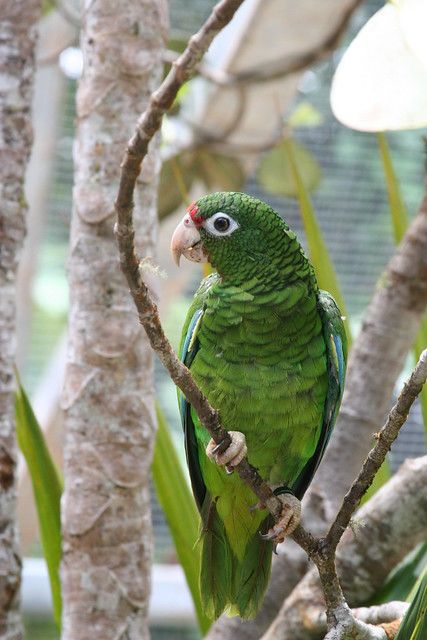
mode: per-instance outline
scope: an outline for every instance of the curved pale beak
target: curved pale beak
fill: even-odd
[[[187,214],[181,221],[176,228],[173,234],[170,247],[174,261],[179,266],[180,258],[182,254],[188,259],[195,262],[206,262],[207,260],[202,244],[200,235],[190,216]]]

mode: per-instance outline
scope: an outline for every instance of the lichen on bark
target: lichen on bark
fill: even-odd
[[[84,2],[81,43],[84,57],[84,69],[77,96],[77,137],[74,150],[75,166],[75,183],[69,267],[70,309],[68,358],[62,403],[65,411],[65,490],[62,508],[63,528],[63,559],[61,571],[64,604],[63,619],[63,640],[81,640],[96,637],[106,640],[140,640],[148,637],[147,617],[152,551],[149,476],[155,430],[153,391],[152,352],[141,329],[119,265],[114,236],[114,196],[117,190],[121,156],[133,125],[161,77],[163,51],[167,30],[167,13],[165,0],[118,3],[114,0],[96,3]],[[157,138],[152,144],[137,186],[135,209],[138,245],[146,255],[153,255],[156,232],[155,206],[159,165],[159,142]]]

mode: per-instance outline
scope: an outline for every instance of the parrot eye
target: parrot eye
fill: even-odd
[[[222,217],[222,216],[215,219],[214,223],[214,227],[217,231],[222,232],[223,232],[227,231],[230,225],[230,220],[226,217]]]
[[[239,226],[237,222],[227,214],[223,212],[217,212],[207,220],[204,225],[205,230],[211,234],[215,236],[228,236],[232,234]]]

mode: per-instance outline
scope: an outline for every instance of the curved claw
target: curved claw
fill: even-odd
[[[218,444],[217,444],[211,439],[206,448],[206,453],[209,458],[214,460],[219,465],[224,465],[227,473],[232,472],[233,467],[237,466],[247,454],[247,447],[245,437],[243,433],[235,431],[229,431],[231,441],[227,447],[225,440]]]
[[[275,545],[284,541],[285,537],[290,535],[296,528],[299,524],[301,516],[301,503],[294,495],[287,493],[278,496],[282,503],[282,510],[280,519],[267,533],[263,534],[260,533],[262,540],[273,541]]]

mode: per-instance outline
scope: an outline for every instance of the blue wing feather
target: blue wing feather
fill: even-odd
[[[182,393],[178,390],[179,407],[184,436],[186,456],[193,492],[199,511],[201,511],[207,492],[200,466],[197,441],[195,434],[195,428],[190,404]],[[180,359],[189,369],[199,349],[197,333],[203,318],[204,308],[204,302],[212,287],[218,278],[218,274],[212,274],[203,280],[195,295],[193,303],[190,308],[184,325],[180,351]]]

